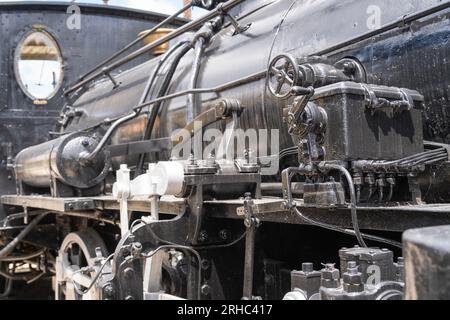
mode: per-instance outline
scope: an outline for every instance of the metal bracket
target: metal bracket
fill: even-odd
[[[103,74],[105,75],[109,78],[113,85],[113,89],[114,89],[118,88],[121,84],[121,83],[116,81],[114,77],[111,75],[110,71],[106,70],[108,69],[106,68],[103,69]]]
[[[219,3],[221,4],[218,4],[217,9],[220,14],[227,17],[230,21],[230,22],[233,26],[235,30],[233,34],[234,35],[236,35],[242,33],[246,31],[250,28],[251,24],[252,23],[246,24],[248,25],[243,26],[232,16],[226,11],[223,8],[223,3]]]
[[[130,198],[131,194],[130,171],[126,165],[121,165],[120,170],[117,171],[117,181],[115,185],[116,189],[116,197],[120,205],[120,218],[121,234],[123,238],[128,232],[129,230],[129,222],[128,199]]]
[[[284,207],[289,210],[295,208],[297,205],[293,198],[291,187],[291,180],[296,174],[311,175],[314,173],[314,169],[311,165],[302,166],[297,168],[289,168],[285,169],[282,173],[282,179],[283,195],[285,200],[284,203]]]
[[[253,292],[254,272],[255,239],[256,232],[259,227],[261,223],[259,219],[255,217],[253,213],[253,209],[254,203],[249,192],[245,196],[244,206],[246,217],[244,223],[247,229],[246,237],[245,242],[245,254],[244,273],[243,296],[243,300],[254,300]]]
[[[414,107],[414,102],[410,96],[404,91],[400,90],[401,96],[402,94],[402,99],[393,101],[383,98],[378,98],[375,92],[365,85],[360,85],[364,88],[365,94],[366,108],[371,111],[372,115],[378,111],[385,109],[392,109],[396,115],[404,111],[409,111]]]

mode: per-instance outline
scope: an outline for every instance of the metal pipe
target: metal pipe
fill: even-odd
[[[142,109],[138,110],[134,110],[134,112],[115,121],[105,134],[100,142],[97,146],[94,151],[87,155],[83,157],[85,161],[90,161],[95,158],[98,153],[103,149],[112,135],[117,129],[118,127],[127,122],[134,119],[140,115]],[[150,91],[153,86],[154,81],[161,68],[166,61],[171,57],[173,53],[181,47],[181,46],[186,45],[186,42],[181,42],[169,50],[159,62],[158,65],[148,80],[143,93],[139,102],[139,104],[144,103],[147,98]]]
[[[196,1],[194,0],[187,4],[181,9],[161,22],[155,26],[150,30],[140,36],[136,39],[114,54],[109,58],[105,60],[95,67],[80,77],[80,81],[85,79],[85,78],[112,61],[132,47],[150,35],[155,32],[166,24],[169,23],[181,14],[183,13],[194,5],[195,5]],[[64,94],[69,94],[70,92],[68,91]]]
[[[261,71],[250,75],[215,87],[207,88],[190,89],[178,92],[157,98],[143,104],[134,107],[134,110],[143,108],[156,103],[164,101],[169,100],[182,96],[193,93],[208,93],[228,90],[238,86],[244,84],[262,79],[266,76],[266,71]]]
[[[33,283],[37,281],[42,278],[42,277],[46,275],[46,272],[42,272],[40,273],[36,276],[32,278],[27,280],[26,282],[28,285]]]
[[[120,222],[117,220],[108,219],[96,216],[91,213],[73,212],[66,212],[62,213],[54,212],[54,213],[62,216],[66,216],[80,218],[84,218],[93,220],[109,224],[116,226],[120,226]]]
[[[325,229],[349,235],[354,236],[356,235],[355,231],[342,228],[314,220],[307,217],[302,213],[298,209],[297,207],[291,208],[295,214],[304,221],[309,224],[315,226]],[[374,241],[387,244],[395,247],[402,248],[402,244],[396,241],[375,236],[366,234],[361,232],[361,237],[365,238],[368,240]]]
[[[144,92],[142,96],[141,95],[140,103],[144,103],[147,99],[151,89],[158,74],[164,64],[172,55],[174,53],[181,47],[185,45],[188,42],[184,41],[178,43],[167,51],[167,52],[163,57],[163,58],[159,60],[158,64],[154,71],[152,75],[149,79],[144,90]]]
[[[170,66],[169,70],[166,75],[158,95],[159,96],[166,94],[168,90],[174,74],[177,68],[180,61],[185,55],[188,51],[192,49],[191,44],[187,43],[178,51],[175,57],[173,62]],[[154,105],[149,116],[145,130],[143,140],[150,139],[153,128],[159,112],[161,106],[161,102]],[[146,154],[141,154],[138,161],[136,173],[137,175],[141,174],[145,160]],[[133,110],[137,111],[140,109],[135,109]]]
[[[15,276],[3,271],[0,271],[0,276],[1,276],[10,281],[27,281],[28,279],[27,277],[23,276]]]
[[[394,190],[394,184],[390,184],[389,189],[388,200],[386,201],[391,202],[392,198],[393,198]]]
[[[190,88],[195,89],[197,85],[201,63],[202,56],[206,45],[206,41],[204,37],[200,37],[197,41],[195,45],[195,55],[192,68],[192,74],[190,84]],[[196,94],[190,93],[187,98],[187,123],[192,122],[197,114]]]
[[[80,160],[88,162],[94,159],[97,154],[102,150],[111,136],[120,125],[133,119],[137,116],[139,112],[137,111],[119,119],[113,123],[105,134],[100,142],[95,149],[91,153],[83,155]]]
[[[7,298],[11,293],[12,289],[13,280],[9,279],[5,279],[5,288],[4,292],[0,294],[0,300],[3,299]]]
[[[45,212],[33,219],[24,230],[23,230],[7,245],[0,251],[0,259],[4,258],[10,255],[14,250],[17,245],[31,232],[33,228],[37,226],[42,219],[47,216],[50,212]]]
[[[16,262],[20,261],[29,260],[40,256],[45,253],[46,249],[42,249],[37,252],[30,254],[22,256],[16,256],[18,257],[12,256],[8,257],[0,258],[0,261],[11,262]]]
[[[265,70],[263,71],[257,72],[248,76],[243,77],[220,85],[216,87],[208,88],[191,89],[182,91],[172,94],[156,98],[148,102],[141,104],[139,104],[133,108],[134,111],[142,109],[151,105],[155,103],[164,101],[168,100],[192,93],[209,93],[217,91],[223,91],[231,89],[241,85],[256,81],[262,79],[266,76],[267,71]],[[90,131],[98,127],[103,124],[98,124],[79,131],[80,132],[86,131]],[[116,121],[121,119],[124,117],[120,116],[111,120]]]
[[[262,183],[261,186],[261,191],[265,194],[273,194],[282,195],[283,193],[283,187],[282,183]],[[294,195],[302,195],[304,192],[304,183],[300,183],[294,182],[295,183],[291,183],[291,193]]]
[[[257,225],[253,222],[252,222],[250,227],[248,227],[247,232],[245,239],[245,246],[244,271],[243,294],[243,299],[248,300],[253,300],[254,271],[255,249],[255,242],[257,229]]]
[[[3,227],[6,228],[11,221],[16,220],[28,218],[35,215],[39,215],[41,213],[27,213],[21,212],[23,213],[12,214],[6,217],[3,221]]]
[[[355,190],[355,188],[352,177],[347,169],[340,165],[336,164],[324,163],[326,164],[321,165],[324,169],[329,170],[336,170],[341,172],[344,176],[348,182],[350,191],[351,205],[351,210],[352,222],[356,237],[361,247],[367,247],[366,243],[365,243],[360,231],[359,226],[356,207],[357,205]]]
[[[247,0],[229,0],[220,7],[220,9],[216,8],[214,9],[204,16],[181,27],[175,30],[169,34],[147,45],[110,65],[102,70],[89,76],[75,85],[68,89],[64,94],[67,95],[75,91],[96,79],[113,70],[133,60],[138,57],[171,40],[185,33],[202,25],[209,20],[222,14],[223,11],[229,10]]]

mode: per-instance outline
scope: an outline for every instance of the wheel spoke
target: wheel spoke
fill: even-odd
[[[280,93],[284,84],[284,81],[279,81],[276,91],[277,94],[281,94]]]
[[[291,63],[288,61],[287,60],[284,64],[283,68],[286,73],[290,71],[289,70],[293,67],[291,67]]]
[[[275,76],[276,75],[280,74],[280,70],[274,66],[270,69],[274,72]]]

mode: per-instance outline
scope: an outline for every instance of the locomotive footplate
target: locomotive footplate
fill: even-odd
[[[397,232],[402,232],[411,228],[450,224],[450,204],[432,204],[428,205],[405,205],[386,207],[358,207],[358,216],[361,229]],[[108,196],[85,198],[56,198],[41,196],[30,196],[6,195],[1,197],[1,203],[6,206],[23,207],[29,209],[43,209],[70,216],[78,216],[89,217],[93,219],[100,219],[99,212],[114,211],[119,211],[119,203],[114,197]],[[253,214],[262,222],[305,225],[304,221],[295,214],[283,209],[283,199],[274,197],[264,197],[254,200]],[[352,226],[349,208],[316,208],[303,206],[301,200],[297,200],[298,207],[305,216],[341,227],[351,228]],[[212,200],[204,202],[204,207],[209,217],[221,219],[245,219],[244,210],[244,198],[233,200]],[[184,199],[168,196],[162,196],[160,203],[160,213],[177,216],[183,213],[186,206]],[[129,200],[129,210],[151,213],[151,199],[138,199]]]

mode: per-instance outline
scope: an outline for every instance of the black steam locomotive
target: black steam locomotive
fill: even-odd
[[[158,29],[173,21],[180,11],[141,35],[138,41],[151,38],[144,47],[126,55],[123,50],[87,73],[63,91],[66,100],[51,140],[20,151],[9,164],[15,179],[17,194],[1,196],[3,205],[13,211],[2,222],[1,276],[13,280],[18,267],[30,267],[26,280],[38,276],[52,277],[56,299],[205,299],[368,300],[450,298],[450,289],[445,281],[445,264],[450,262],[449,233],[450,215],[449,194],[449,79],[450,1],[395,1],[256,0],[202,1],[194,0],[182,10],[198,5],[209,10],[207,15],[157,37]],[[143,57],[169,43],[161,54],[134,67],[123,68],[136,59]]]

